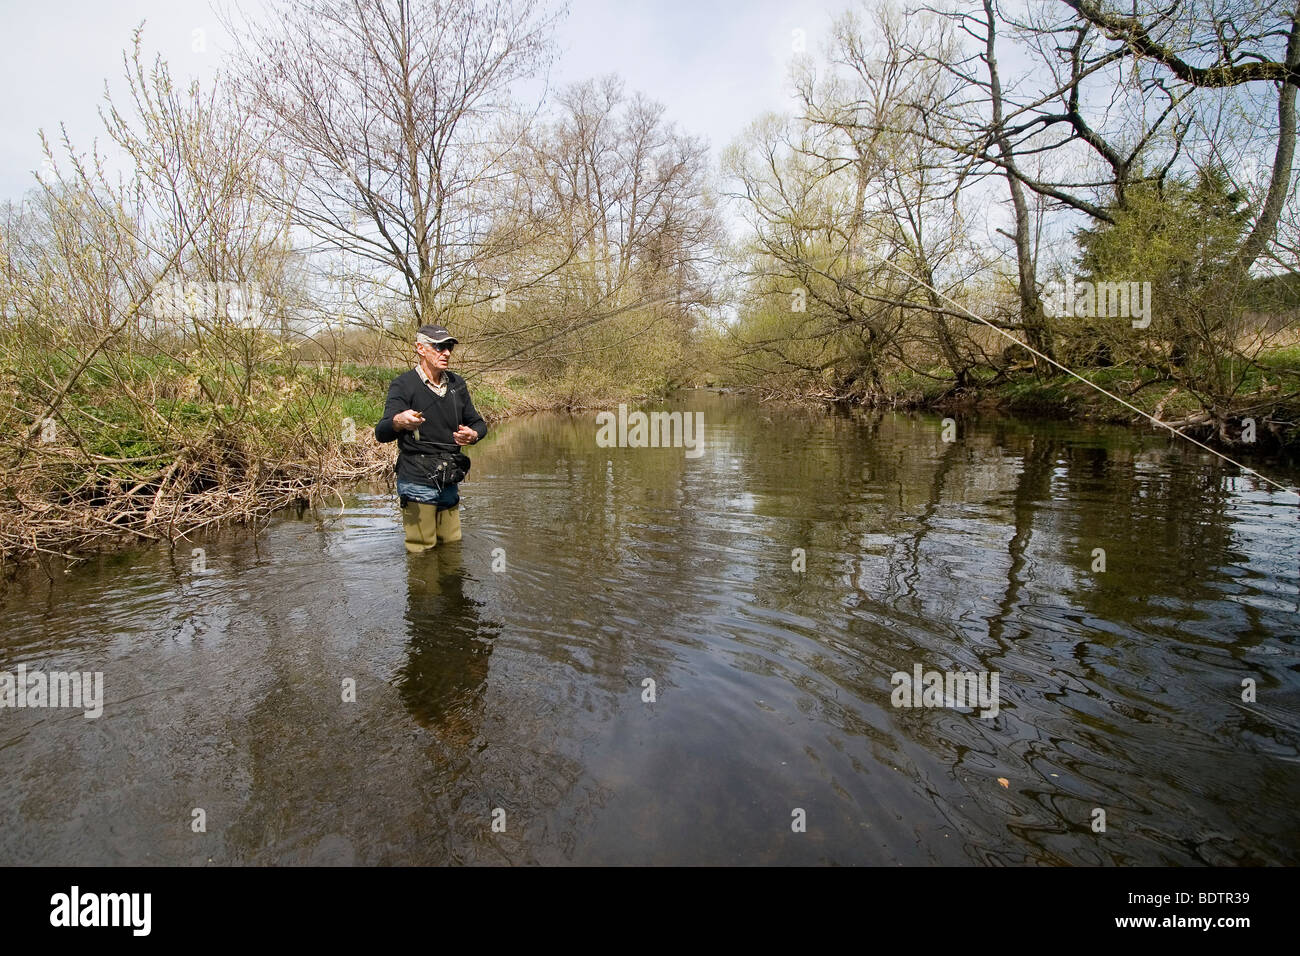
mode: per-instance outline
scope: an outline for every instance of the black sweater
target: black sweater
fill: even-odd
[[[428,387],[414,368],[394,379],[389,388],[383,418],[375,427],[375,438],[381,443],[397,440],[399,452],[396,473],[400,479],[427,484],[428,478],[424,463],[432,464],[437,458],[423,458],[440,451],[462,451],[452,438],[456,428],[463,424],[473,429],[481,439],[487,435],[488,426],[473,404],[464,378],[448,370],[441,372],[448,387],[442,398]],[[410,408],[424,414],[424,421],[419,427],[420,440],[416,440],[414,431],[399,431],[393,424],[393,417]]]

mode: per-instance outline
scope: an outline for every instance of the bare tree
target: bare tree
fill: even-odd
[[[486,254],[476,263],[482,273],[500,276],[501,293],[459,320],[474,343],[462,366],[473,371],[532,371],[550,388],[570,391],[553,397],[565,404],[630,387],[652,390],[665,386],[689,352],[686,340],[702,308],[713,303],[712,259],[721,230],[708,188],[708,158],[705,143],[682,133],[665,119],[662,105],[624,92],[622,81],[613,75],[575,84],[561,91],[546,116],[535,121],[523,136],[523,147],[510,155],[512,190],[496,228],[530,238],[513,252]]]
[[[799,91],[807,120],[841,130],[850,144],[857,173],[853,220],[848,237],[851,245],[873,240],[861,233],[873,214],[890,223],[886,252],[901,273],[916,279],[899,296],[927,315],[932,335],[922,337],[918,327],[911,330],[926,354],[941,353],[958,387],[965,385],[974,358],[952,324],[978,323],[966,313],[953,309],[941,290],[947,286],[955,295],[977,257],[967,234],[962,168],[952,166],[950,152],[939,145],[944,104],[955,95],[953,76],[935,63],[955,53],[949,21],[928,14],[907,16],[899,9],[884,5],[874,8],[869,25],[850,13],[836,22],[830,63],[847,69],[845,82],[829,77],[818,92],[814,71],[807,70]],[[920,35],[929,40],[930,56],[920,57],[913,51]]]
[[[342,255],[369,267],[382,285],[394,276],[408,306],[412,327],[496,294],[482,263],[525,252],[520,245],[530,234],[497,228],[515,194],[508,155],[519,146],[520,128],[501,120],[510,114],[509,92],[516,82],[536,75],[550,63],[549,31],[558,15],[541,10],[535,0],[291,0],[273,9],[268,23],[242,22],[231,27],[239,40],[236,71],[242,93],[272,137],[284,173],[279,187],[266,195],[288,220]],[[409,328],[393,332],[408,339]]]

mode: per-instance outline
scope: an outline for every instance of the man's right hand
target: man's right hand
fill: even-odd
[[[409,409],[399,413],[393,417],[393,424],[396,429],[404,431],[412,431],[419,427],[424,421],[424,416],[419,412],[413,409]]]

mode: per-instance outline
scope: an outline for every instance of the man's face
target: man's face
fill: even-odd
[[[418,342],[416,346],[417,352],[425,363],[427,368],[441,371],[447,369],[451,352],[447,350],[441,350],[432,345]]]

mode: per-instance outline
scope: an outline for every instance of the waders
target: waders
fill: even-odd
[[[433,548],[440,543],[445,544],[461,541],[461,531],[458,505],[448,508],[439,508],[435,505],[407,499],[402,502],[403,523],[405,531],[405,545],[408,552],[419,553]]]

